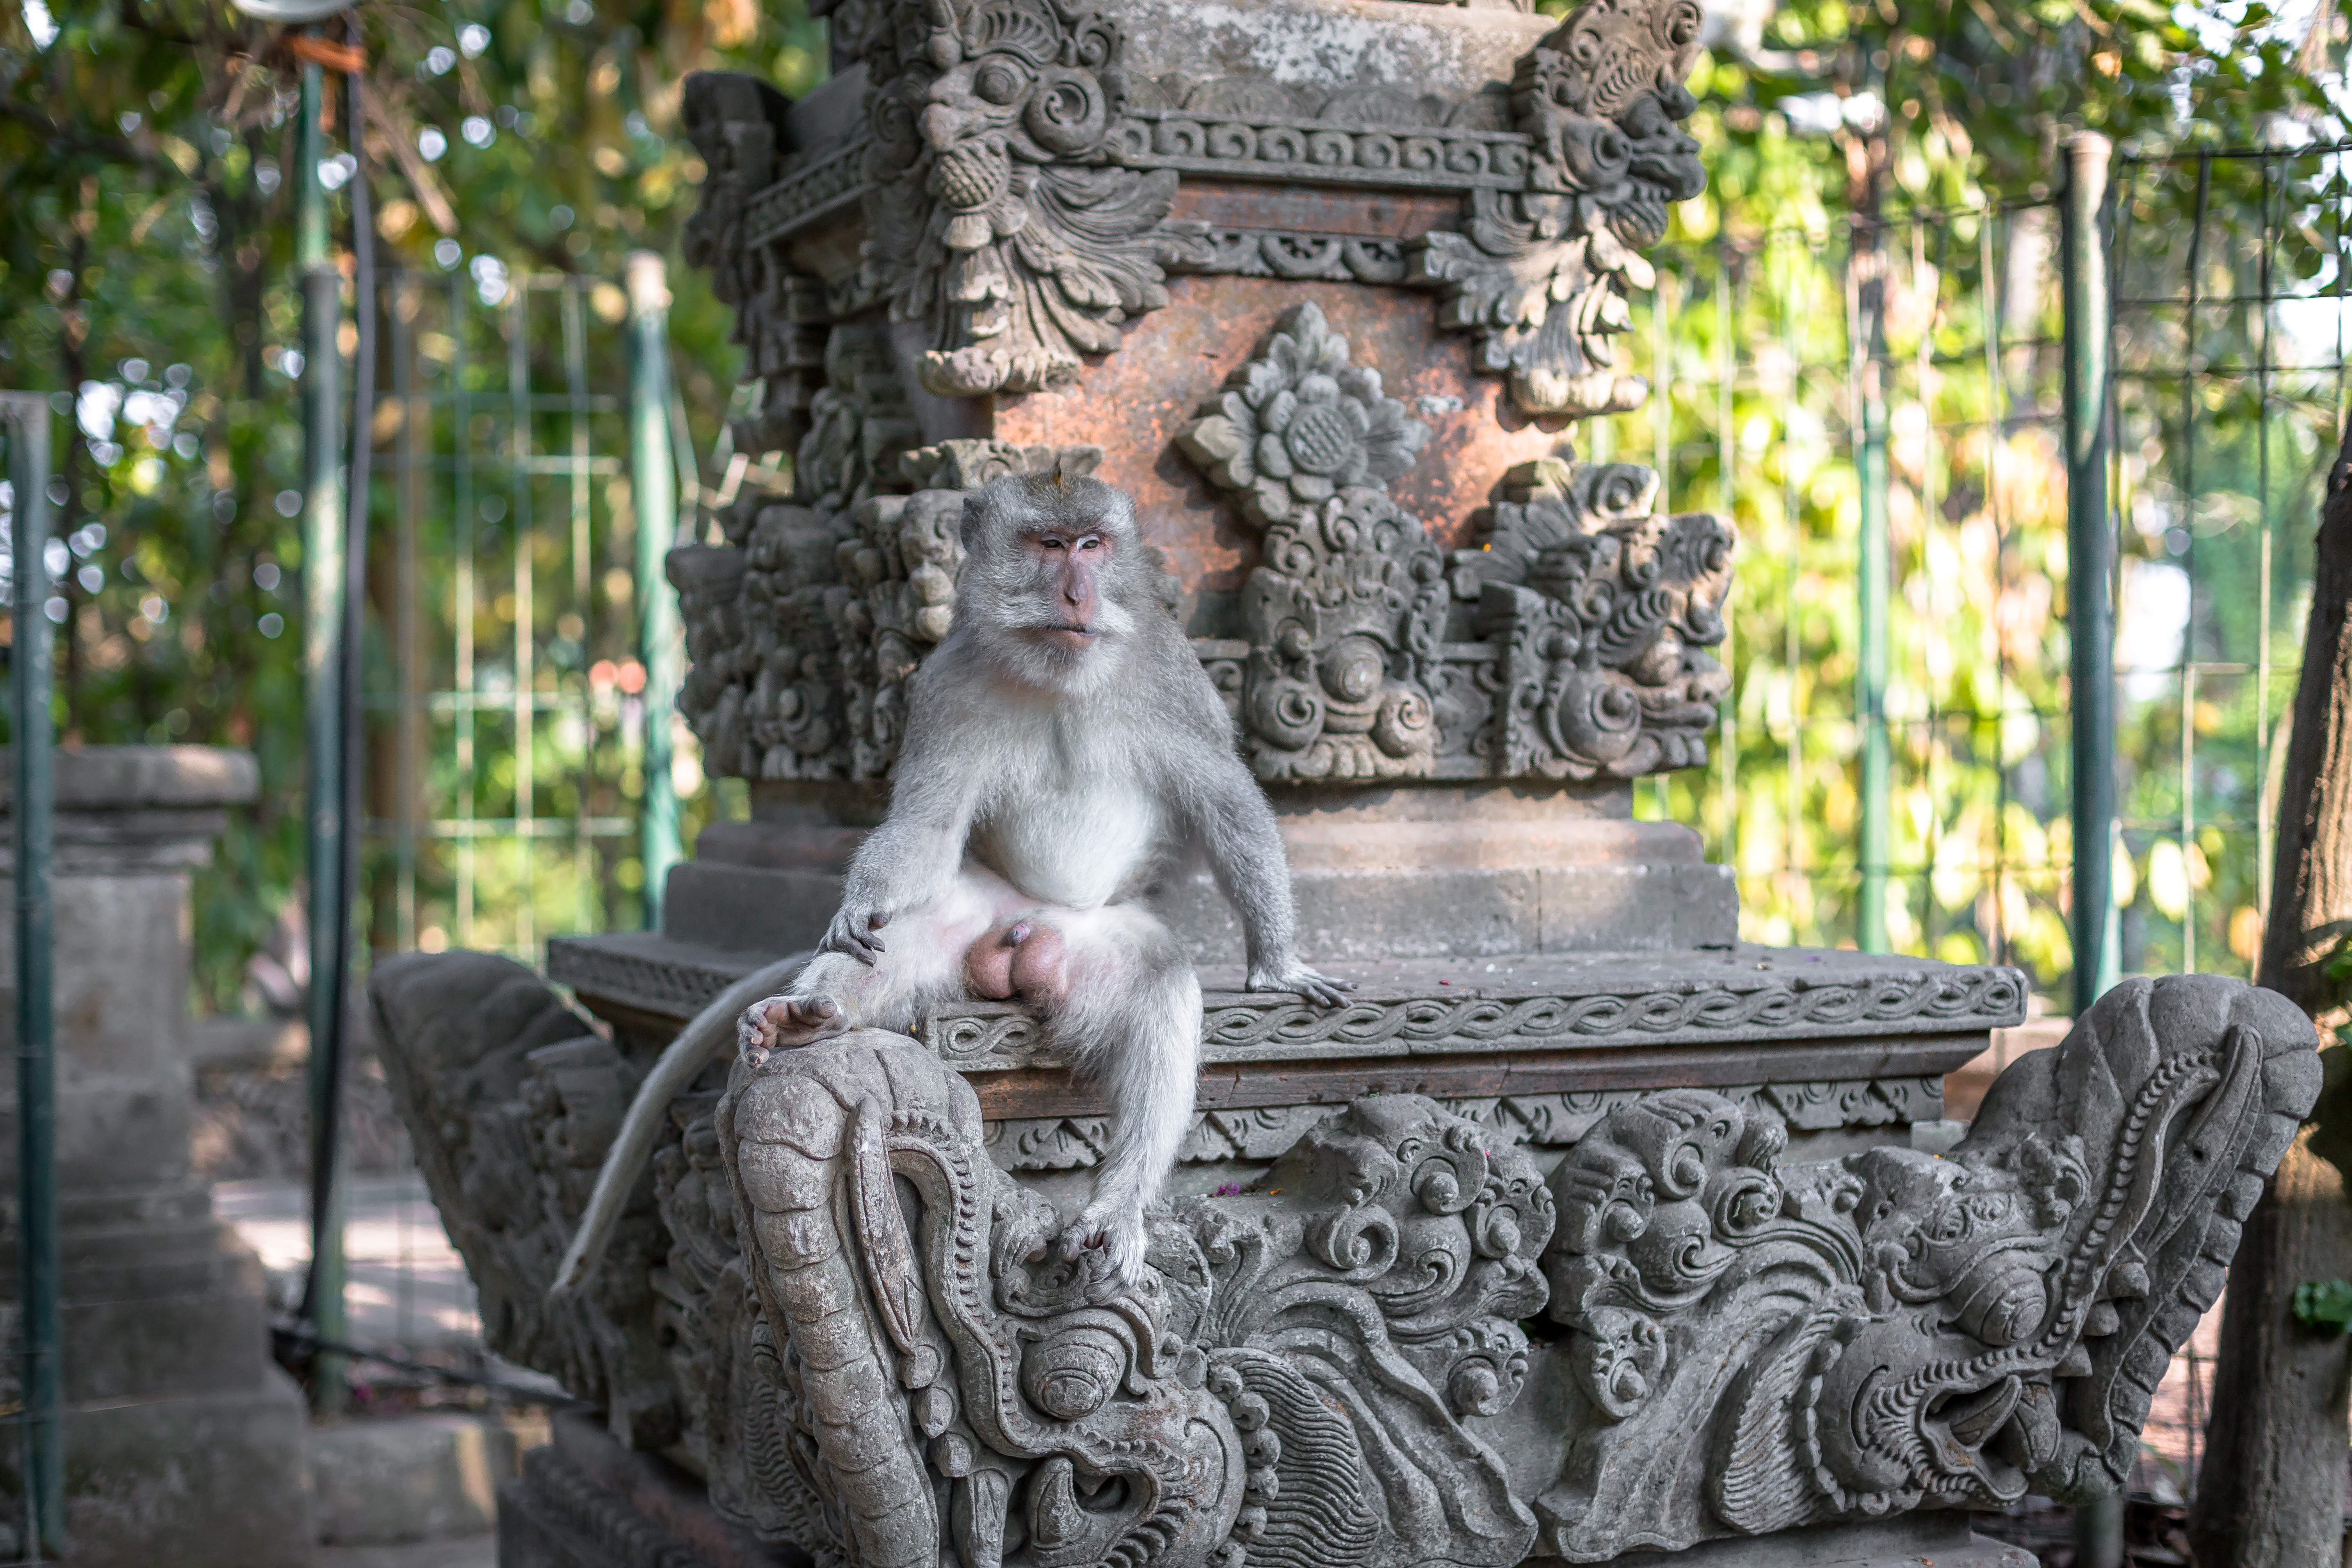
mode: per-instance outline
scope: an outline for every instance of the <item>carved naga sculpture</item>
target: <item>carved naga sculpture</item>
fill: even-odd
[[[701,1460],[719,1509],[828,1563],[1013,1568],[1449,1563],[1501,1568],[1534,1554],[1577,1562],[1922,1510],[1997,1509],[2032,1490],[2074,1500],[2119,1486],[2166,1363],[2219,1293],[2239,1228],[2319,1087],[2309,1021],[2281,997],[2220,978],[2132,980],[2099,1001],[2060,1047],[2025,1057],[1994,1085],[1969,1137],[1946,1158],[1889,1146],[1820,1163],[1782,1164],[1788,1132],[1770,1111],[1698,1089],[1658,1091],[1607,1113],[1549,1174],[1488,1127],[1414,1094],[1363,1098],[1331,1113],[1244,1190],[1179,1202],[1155,1218],[1145,1287],[1123,1291],[1052,1253],[1053,1204],[989,1162],[979,1103],[965,1079],[913,1039],[868,1030],[734,1067],[727,1088],[682,1100],[653,1185],[669,1254],[650,1317],[607,1291],[569,1321],[489,1312],[494,1348],[594,1382],[642,1440],[669,1433]],[[455,1231],[476,1275],[528,1302],[580,1197],[563,1141],[629,1071],[600,1041],[561,1041],[562,1010],[500,960],[463,971],[413,958],[383,965],[373,991],[385,1037],[424,1043],[391,1063],[443,1210],[465,1215],[510,1144],[530,1150],[541,1202]],[[647,1378],[667,1342],[668,1388]],[[661,1251],[642,1208],[636,1246]]]

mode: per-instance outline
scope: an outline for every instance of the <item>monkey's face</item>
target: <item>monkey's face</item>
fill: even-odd
[[[1089,481],[1040,497],[1027,484],[993,484],[969,503],[963,534],[966,557],[958,595],[958,619],[968,617],[983,638],[996,647],[1016,675],[1034,683],[1066,687],[1092,666],[1117,661],[1105,656],[1136,630],[1131,588],[1142,563],[1130,511],[1117,492]]]

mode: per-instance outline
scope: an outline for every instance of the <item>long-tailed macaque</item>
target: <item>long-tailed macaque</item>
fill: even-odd
[[[840,907],[818,953],[785,993],[745,1012],[740,1042],[755,1056],[849,1026],[908,1027],[930,1005],[961,994],[1025,1000],[1045,1011],[1049,1040],[1107,1091],[1113,1110],[1110,1147],[1088,1205],[1062,1238],[1066,1257],[1099,1244],[1112,1273],[1132,1284],[1144,1268],[1144,1210],[1160,1191],[1190,1122],[1202,1020],[1201,992],[1188,957],[1150,903],[1156,890],[1204,858],[1244,926],[1250,989],[1292,991],[1327,1006],[1339,1002],[1339,985],[1296,961],[1288,867],[1270,806],[1236,752],[1228,712],[1180,629],[1160,604],[1129,499],[1099,481],[1058,474],[998,479],[966,501],[954,626],[916,673],[888,816],[855,854]]]
[[[1166,1181],[1191,1121],[1202,1020],[1201,991],[1188,957],[1150,904],[1154,892],[1204,860],[1244,924],[1250,990],[1293,992],[1328,1007],[1343,987],[1297,961],[1287,861],[1270,806],[1236,752],[1228,712],[1180,628],[1160,604],[1128,498],[1100,481],[1057,472],[995,479],[967,500],[961,531],[964,553],[951,632],[916,671],[888,814],[854,855],[840,908],[819,949],[785,990],[742,1013],[739,1044],[753,1058],[852,1027],[910,1028],[929,1006],[961,994],[1024,999],[1045,1011],[1050,1041],[1108,1094],[1111,1145],[1088,1205],[1060,1240],[1066,1258],[1099,1246],[1109,1274],[1131,1285],[1144,1273],[1145,1212]],[[650,1145],[646,1131],[709,1058],[716,1006],[696,1020],[648,1076],[614,1150],[647,1145],[625,1170],[609,1160],[557,1282],[574,1285],[592,1265]]]

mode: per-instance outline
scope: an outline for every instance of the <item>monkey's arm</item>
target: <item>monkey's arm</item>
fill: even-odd
[[[859,845],[845,878],[842,902],[819,950],[846,953],[871,966],[886,946],[882,930],[894,916],[943,897],[959,870],[987,769],[978,764],[988,750],[985,737],[971,733],[970,692],[941,689],[940,682],[923,680],[928,666],[917,672],[887,818]]]
[[[1339,1005],[1349,984],[1324,976],[1298,962],[1295,954],[1295,913],[1286,851],[1272,811],[1261,788],[1219,735],[1219,745],[1192,768],[1182,793],[1214,879],[1241,918],[1244,934],[1248,990],[1294,992],[1322,1006]]]
[[[803,952],[755,970],[724,990],[695,1016],[662,1054],[640,1085],[610,1148],[549,1293],[551,1299],[579,1289],[595,1270],[638,1178],[650,1158],[670,1104],[722,1049],[736,1043],[736,1017],[753,1003],[774,993],[806,963],[812,954]]]

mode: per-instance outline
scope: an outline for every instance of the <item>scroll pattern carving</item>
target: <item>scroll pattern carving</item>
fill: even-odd
[[[1824,1165],[1781,1167],[1779,1128],[1714,1094],[1675,1090],[1618,1111],[1572,1150],[1551,1179],[1561,1224],[1547,1264],[1552,1318],[1570,1330],[1570,1353],[1590,1402],[1559,1484],[1538,1500],[1547,1552],[1573,1560],[1920,1507],[2000,1509],[2033,1489],[2073,1500],[2110,1491],[2128,1478],[2140,1422],[2168,1359],[2218,1294],[2240,1227],[2318,1085],[2300,1020],[2263,992],[2191,977],[2130,983],[2099,1002],[2059,1050],[2029,1056],[1997,1082],[1969,1135],[1947,1160],[1886,1148]],[[1645,1482],[1670,1471],[1678,1483],[1663,1495]]]
[[[1440,1002],[1424,995],[1404,1002],[1355,1002],[1333,1008],[1313,1008],[1286,996],[1236,996],[1213,1003],[1201,1027],[1206,1061],[1281,1048],[1347,1047],[1354,1051],[1491,1051],[1580,1044],[1810,1032],[1933,1017],[1957,1030],[1993,1030],[2025,1016],[2025,977],[2013,969],[1958,969],[1855,980],[1771,980],[1753,985],[1629,987],[1559,996],[1469,996]],[[1030,1012],[1012,1006],[962,1006],[933,1013],[919,1026],[924,1043],[964,1070],[1025,1067],[1052,1059]]]
[[[1262,558],[1244,586],[1243,615],[1250,647],[1239,690],[1240,722],[1255,772],[1269,779],[1384,778],[1429,774],[1437,737],[1427,682],[1446,597],[1443,557],[1420,523],[1386,497],[1385,481],[1407,471],[1429,430],[1382,393],[1379,373],[1349,363],[1348,345],[1312,302],[1286,310],[1256,355],[1235,370],[1223,391],[1178,434],[1178,445],[1219,485],[1235,491],[1243,516],[1265,530]]]
[[[1115,350],[1123,321],[1164,304],[1167,273],[1206,270],[1409,283],[1440,291],[1444,321],[1478,335],[1481,366],[1505,375],[1524,411],[1580,416],[1638,406],[1647,385],[1618,371],[1609,338],[1627,325],[1626,290],[1654,281],[1641,252],[1664,236],[1669,205],[1704,188],[1695,142],[1678,128],[1696,105],[1685,87],[1702,17],[1696,0],[1590,0],[1518,62],[1510,89],[1454,101],[1384,88],[1318,90],[1245,77],[1194,84],[1173,102],[1162,83],[1129,80],[1117,24],[1068,0],[894,0],[856,8],[865,23],[835,32],[841,58],[863,58],[872,80],[865,127],[852,138],[783,156],[782,100],[751,79],[703,76],[689,83],[689,128],[710,172],[688,254],[714,268],[761,374],[814,369],[815,345],[788,341],[814,313],[789,295],[841,313],[887,300],[894,318],[922,324],[924,384],[950,396],[1069,386],[1087,356]],[[1209,230],[1169,216],[1181,176],[1462,194],[1464,225],[1403,242],[1285,231]],[[863,271],[824,290],[782,277],[786,245],[856,203],[868,235]]]
[[[1243,593],[1244,657],[1203,651],[1233,706],[1255,772],[1269,780],[1463,776],[1625,777],[1699,763],[1729,677],[1704,649],[1722,640],[1734,535],[1728,524],[1708,515],[1654,516],[1655,475],[1633,465],[1580,465],[1565,454],[1512,470],[1483,521],[1481,543],[1445,561],[1420,523],[1388,499],[1385,483],[1408,470],[1428,431],[1381,392],[1378,372],[1350,364],[1347,342],[1311,302],[1286,311],[1256,352],[1177,435],[1177,445],[1265,536]],[[1447,642],[1452,602],[1469,605],[1481,645]]]
[[[1455,552],[1452,579],[1456,596],[1476,603],[1478,628],[1502,649],[1491,725],[1485,738],[1496,773],[1574,778],[1622,777],[1704,763],[1717,704],[1729,690],[1729,677],[1706,649],[1722,642],[1735,538],[1729,523],[1708,514],[1654,515],[1655,474],[1633,465],[1580,465],[1555,457],[1507,474],[1478,549]]]
[[[1177,187],[1173,171],[1136,172],[1113,163],[1127,127],[1121,32],[1109,17],[1061,0],[945,0],[903,10],[902,26],[867,55],[877,86],[869,108],[867,282],[887,298],[894,319],[921,323],[929,338],[920,374],[929,390],[952,396],[1057,389],[1073,384],[1087,355],[1111,352],[1123,320],[1165,304],[1164,270],[1192,254],[1195,242],[1165,222]],[[908,58],[905,42],[919,39],[919,51]]]
[[[371,983],[383,1038],[436,1195],[484,1291],[492,1344],[614,1403],[616,1430],[697,1458],[724,1513],[825,1560],[931,1564],[945,1541],[962,1561],[1014,1568],[1465,1563],[1504,1568],[1531,1555],[1582,1562],[1918,1509],[1996,1508],[2032,1489],[2074,1500],[2121,1483],[2165,1363],[2219,1292],[2238,1231],[2319,1088],[2310,1023],[2284,999],[2213,976],[2131,981],[2100,1000],[2062,1046],[2013,1064],[1948,1158],[1887,1146],[1820,1163],[1789,1163],[1781,1103],[1818,1119],[1843,1092],[1790,1085],[1443,1106],[1412,1094],[1217,1116],[1202,1131],[1247,1158],[1288,1139],[1244,1191],[1182,1201],[1153,1217],[1147,1283],[1130,1292],[1047,1249],[1060,1216],[997,1163],[965,1079],[910,1038],[864,1031],[783,1053],[679,1100],[634,1237],[588,1301],[542,1302],[556,1248],[630,1079],[610,1046],[589,1037],[525,971],[476,954],[388,963]],[[1515,1142],[1515,1122],[1561,1152],[1548,1181]]]
[[[1941,1114],[1941,1079],[1896,1079],[1811,1081],[1727,1088],[1718,1092],[1737,1103],[1778,1114],[1795,1131],[1882,1127],[1933,1119]],[[1639,1101],[1645,1090],[1611,1089],[1472,1099],[1439,1098],[1446,1110],[1477,1123],[1503,1142],[1539,1149],[1560,1149],[1577,1142],[1610,1111]],[[1198,1112],[1179,1153],[1179,1163],[1261,1163],[1272,1160],[1332,1113],[1328,1105],[1307,1105]],[[987,1143],[992,1160],[1009,1172],[1071,1170],[1096,1166],[1108,1145],[1107,1121],[1099,1117],[1010,1119],[989,1123]]]
[[[1703,14],[1696,0],[1589,0],[1517,65],[1512,91],[1513,116],[1535,144],[1523,189],[1473,188],[1466,233],[1432,232],[1409,251],[1412,280],[1441,291],[1446,324],[1480,334],[1483,368],[1508,375],[1514,400],[1526,411],[1582,416],[1636,408],[1648,395],[1646,382],[1618,373],[1608,339],[1629,324],[1625,290],[1654,286],[1654,273],[1639,252],[1664,237],[1669,204],[1697,195],[1706,185],[1696,142],[1678,128],[1696,105],[1684,85],[1698,46]]]

